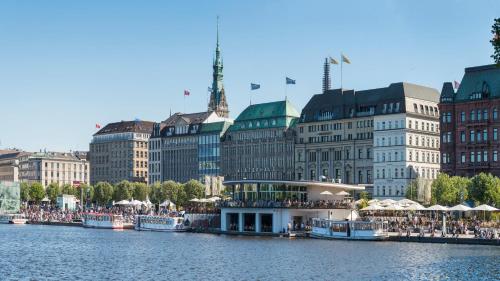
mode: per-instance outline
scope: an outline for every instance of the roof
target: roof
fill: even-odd
[[[174,114],[168,118],[163,122],[161,123],[164,123],[164,127],[168,127],[175,126],[175,125],[179,119],[185,120],[184,121],[188,124],[200,124],[204,122],[212,113],[213,112],[209,112],[205,111],[206,112],[190,113],[181,113],[179,112]]]
[[[14,150],[0,150],[0,160],[7,159],[13,159],[18,158],[25,155],[29,155],[30,154],[29,152]]]
[[[154,122],[146,121],[122,121],[120,122],[110,123],[96,133],[95,132],[94,136],[98,135],[102,135],[118,133],[132,132],[137,133],[144,133],[151,134],[153,127]]]
[[[321,94],[317,94],[312,97],[302,111],[300,122],[307,122],[320,121],[323,116],[327,120],[331,120],[349,118],[355,116],[359,117],[363,116],[385,114],[383,111],[383,104],[400,103],[398,114],[405,111],[405,98],[407,97],[439,103],[439,92],[435,89],[429,87],[403,82],[391,83],[388,87],[358,91],[341,89],[333,89]]]
[[[250,105],[239,115],[235,121],[243,121],[261,119],[267,118],[286,117],[299,117],[300,115],[293,105],[287,100],[281,101]]]
[[[35,158],[36,159],[42,159],[40,158],[49,159],[65,160],[72,161],[86,161],[86,159],[84,158],[80,158],[79,156],[72,152],[36,152],[31,154],[29,158],[31,159]]]
[[[258,183],[265,184],[282,184],[292,186],[313,186],[327,188],[333,188],[347,190],[363,190],[366,188],[362,185],[354,185],[338,183],[327,182],[313,181],[297,181],[275,180],[250,180],[245,179],[241,180],[236,180],[224,181],[222,185],[248,184],[254,184]]]
[[[220,121],[222,122],[203,123],[201,127],[200,133],[218,132],[222,132],[226,131],[228,127],[234,123],[226,121]]]
[[[471,94],[476,93],[484,93],[488,92],[485,98],[500,98],[500,68],[494,64],[490,65],[486,65],[474,67],[465,68],[465,72],[458,89],[453,100],[455,102],[467,101],[471,100]]]

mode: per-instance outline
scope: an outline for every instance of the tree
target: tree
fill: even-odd
[[[61,189],[59,185],[56,183],[52,183],[47,186],[45,191],[48,198],[49,200],[50,198],[51,203],[55,203],[57,198],[61,193]]]
[[[94,200],[99,203],[97,204],[106,205],[112,199],[114,194],[112,185],[106,182],[99,182],[95,185],[94,190]]]
[[[154,184],[150,186],[150,199],[153,203],[158,204],[163,202],[166,198],[166,194],[162,192],[161,186],[162,186],[159,182],[155,182]]]
[[[176,182],[172,181],[166,181],[161,184],[161,189],[160,193],[163,201],[167,199],[169,200],[178,206],[182,206],[185,204],[186,200],[186,194],[184,190],[182,185]]]
[[[64,184],[61,188],[61,194],[74,195],[76,195],[76,191],[75,187],[69,184]]]
[[[492,29],[491,31],[493,35],[493,37],[490,41],[494,49],[494,53],[491,56],[494,60],[497,65],[500,66],[500,18],[495,18],[493,26],[492,24]]]
[[[406,195],[405,193],[406,198],[412,200],[416,201],[418,197],[418,193],[417,195],[418,189],[418,182],[416,179],[411,181],[406,190]]]
[[[114,191],[113,199],[116,201],[126,200],[130,200],[132,195],[131,192],[133,188],[133,186],[129,181],[123,180],[115,186]]]
[[[500,179],[490,174],[481,173],[473,177],[470,185],[469,190],[470,198],[477,203],[496,205],[500,203]]]
[[[149,194],[150,189],[149,186],[144,183],[134,183],[133,186],[133,198],[140,201],[145,201],[147,198]]]
[[[94,200],[94,188],[92,185],[82,184],[78,187],[75,187],[75,196],[80,199],[82,196],[81,192],[85,193],[83,195],[84,200],[88,200],[89,202],[93,202]]]
[[[35,182],[31,184],[29,192],[29,196],[31,200],[38,204],[45,196],[46,195],[45,192],[44,188],[42,184],[38,182]]]
[[[360,199],[363,199],[368,201],[369,199],[369,193],[365,191],[361,191],[363,192],[360,192]]]
[[[205,197],[205,187],[203,184],[196,180],[190,180],[183,185],[184,190],[186,194],[187,200],[189,200],[195,198],[201,198]]]
[[[20,187],[20,194],[21,200],[24,202],[26,202],[30,201],[30,185],[26,182],[21,182]]]

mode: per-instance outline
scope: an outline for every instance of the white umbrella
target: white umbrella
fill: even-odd
[[[351,195],[347,192],[345,191],[341,191],[337,193],[334,195],[341,196],[347,196]]]
[[[477,211],[498,211],[500,210],[496,208],[485,204],[478,206],[472,209],[472,210]]]
[[[122,200],[117,202],[116,201],[115,205],[129,205],[130,203],[130,201],[126,200]]]
[[[361,204],[364,200],[365,199],[360,199],[354,202],[356,205],[357,205]]]
[[[143,204],[144,203],[138,200],[133,200],[131,201],[130,201],[129,205],[134,206],[139,206]]]
[[[200,202],[200,199],[194,198],[188,201],[192,202]]]
[[[396,201],[392,199],[385,199],[379,202],[381,204],[385,204],[387,205],[396,203]]]
[[[406,199],[402,199],[398,201],[396,202],[401,205],[405,205],[416,204],[417,202],[404,198]]]
[[[384,210],[385,208],[379,205],[373,204],[375,205],[371,205],[360,210],[363,211],[371,211]]]
[[[171,203],[171,201],[170,200],[166,200],[160,204],[160,207],[168,207]]]
[[[50,202],[50,198],[49,200],[48,197],[44,197],[41,201],[42,202]]]
[[[198,202],[203,203],[214,202],[209,199],[202,198],[201,200],[200,198]]]
[[[439,205],[433,205],[433,206],[426,208],[426,210],[431,211],[447,211],[448,209],[447,207]]]
[[[386,207],[385,206],[385,210],[390,210],[394,211],[403,210],[405,209],[401,206],[397,204],[393,204],[391,205],[390,205]]]
[[[216,196],[212,196],[214,197],[212,197],[208,199],[215,202],[216,201],[222,200],[221,199],[221,198]]]
[[[324,191],[319,194],[321,195],[332,195],[334,194],[329,191]]]
[[[472,210],[471,208],[462,204],[460,204],[449,208],[448,211],[468,211]]]
[[[376,203],[380,202],[379,201],[378,199],[372,199],[368,201],[369,206],[370,205]]]
[[[421,205],[417,203],[418,204],[414,204],[408,205],[408,206],[404,208],[404,210],[408,210],[415,211],[422,210],[426,210],[426,208]]]

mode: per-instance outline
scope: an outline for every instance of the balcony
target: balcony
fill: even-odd
[[[278,208],[301,209],[351,209],[352,205],[352,200],[333,200],[303,201],[296,201],[286,200],[282,201],[262,200],[253,201],[251,200],[242,201],[236,200],[217,201],[217,207],[220,208]]]

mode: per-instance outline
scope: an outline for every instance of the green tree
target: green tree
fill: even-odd
[[[162,202],[167,199],[169,200],[175,204],[180,207],[185,205],[186,199],[186,194],[184,190],[182,185],[176,182],[172,181],[166,181],[161,184],[161,190],[159,194],[161,194],[161,200]]]
[[[490,41],[494,49],[494,53],[491,56],[494,60],[497,65],[500,66],[500,18],[495,18],[493,26],[492,24],[492,29],[491,31],[493,35],[493,37]]]
[[[454,205],[459,204],[469,199],[469,194],[468,190],[471,183],[471,181],[469,178],[457,176],[453,176],[451,179],[452,183],[452,185],[455,189],[456,195],[455,201],[451,204],[449,205]]]
[[[500,179],[490,174],[481,173],[472,178],[469,188],[469,194],[471,199],[477,203],[484,204],[496,205],[500,203]]]
[[[69,184],[64,184],[61,188],[61,194],[74,195],[76,195],[76,192],[75,187]]]
[[[149,186],[144,183],[134,183],[133,186],[133,198],[140,201],[145,201],[147,198],[149,194],[150,190]]]
[[[185,191],[187,200],[189,200],[195,198],[201,198],[205,197],[205,187],[203,184],[196,180],[190,180],[183,185],[184,191]]]
[[[57,197],[61,194],[61,190],[60,186],[56,183],[52,183],[47,186],[45,191],[48,198],[53,204],[56,202]]]
[[[365,191],[361,191],[363,192],[360,192],[360,199],[363,199],[368,201],[369,199],[369,193]]]
[[[132,195],[131,191],[133,190],[133,186],[129,181],[123,180],[115,186],[114,191],[113,199],[116,201],[126,200],[130,200]]]
[[[109,203],[113,197],[114,193],[113,186],[107,182],[99,182],[95,185],[94,189],[94,193],[93,200],[95,200],[98,204],[105,205]]]
[[[150,185],[150,194],[149,194],[151,202],[155,203],[156,204],[162,203],[166,198],[166,196],[162,191],[161,187],[162,185],[158,182],[156,182],[152,185]]]
[[[406,198],[412,200],[416,201],[418,197],[418,193],[417,195],[418,189],[418,184],[417,180],[412,180],[408,186],[406,190],[406,195],[405,193]]]
[[[30,185],[29,196],[31,200],[38,204],[39,204],[41,200],[46,196],[44,188],[42,184],[38,182],[35,182]]]
[[[82,184],[78,187],[75,187],[75,195],[78,199],[82,198],[82,194],[81,194],[83,191],[83,196],[84,200],[88,200],[88,202],[93,202],[94,200],[94,187],[91,185],[86,184]]]
[[[30,201],[30,185],[26,182],[21,182],[20,187],[20,195],[21,199],[23,202],[27,202]]]

